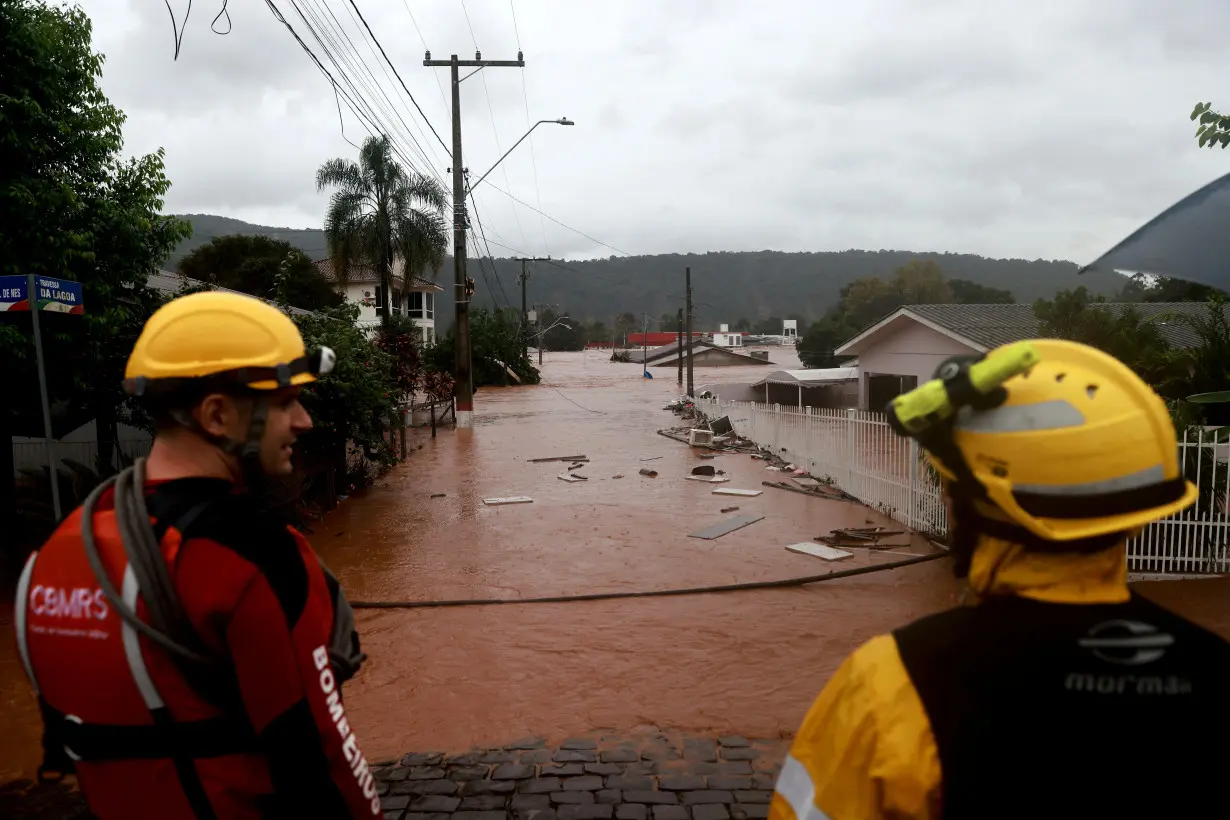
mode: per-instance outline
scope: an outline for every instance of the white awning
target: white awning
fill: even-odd
[[[816,387],[839,382],[858,380],[859,371],[857,367],[841,367],[839,368],[789,370],[775,371],[752,386],[760,387],[766,384],[779,384],[803,387]]]

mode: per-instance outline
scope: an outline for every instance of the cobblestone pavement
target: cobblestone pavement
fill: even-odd
[[[750,741],[739,736],[707,737],[654,731],[632,738],[606,734],[570,739],[552,748],[543,739],[527,739],[496,749],[449,756],[439,753],[411,753],[393,765],[376,767],[386,820],[524,820],[754,820],[767,817],[772,790],[789,743],[783,741]]]
[[[499,748],[449,755],[439,752],[418,752],[374,764],[386,820],[761,820],[767,817],[773,787],[788,747],[788,741],[702,736],[653,729],[620,735],[598,732],[551,746],[542,738],[522,739]],[[14,783],[0,790],[0,816],[32,820],[89,819],[80,794],[63,785],[28,789]]]

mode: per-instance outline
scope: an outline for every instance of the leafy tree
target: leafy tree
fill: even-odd
[[[953,296],[953,301],[960,304],[1015,304],[1015,298],[1009,290],[990,287],[966,280],[956,279],[950,279],[948,284]]]
[[[472,307],[470,313],[471,356],[474,386],[505,385],[511,381],[503,366],[511,367],[523,384],[538,384],[541,376],[531,361],[521,335],[519,311],[492,311]],[[455,327],[425,352],[427,370],[453,374],[455,359]]]
[[[92,23],[81,10],[25,0],[0,0],[0,47],[5,63],[0,91],[0,275],[42,275],[81,281],[87,305],[84,316],[42,316],[51,392],[60,428],[97,418],[101,473],[110,472],[116,425],[124,398],[119,386],[125,361],[144,321],[163,299],[146,286],[148,275],[190,231],[187,222],[159,214],[169,185],[163,170],[162,151],[126,160],[122,155],[123,114],[108,101],[100,86],[103,57],[91,49]],[[9,520],[13,494],[10,436],[40,416],[29,314],[9,314],[0,324],[0,366],[5,383],[13,386],[0,418],[0,519]]]
[[[336,353],[336,362],[332,372],[303,388],[303,402],[313,419],[315,429],[304,438],[304,450],[326,453],[327,464],[336,469],[340,477],[348,473],[347,447],[352,441],[369,461],[382,468],[395,462],[395,454],[384,438],[382,421],[394,414],[397,400],[396,387],[390,380],[395,368],[392,357],[371,340],[357,324],[359,313],[359,306],[347,303],[331,309],[293,317],[309,349],[326,345]]]
[[[586,344],[593,343],[611,343],[611,333],[602,321],[595,321],[584,326],[583,331],[584,341]]]
[[[564,314],[557,314],[548,309],[540,313],[540,326],[543,330],[544,350],[571,351],[581,350],[584,346],[584,335],[581,327],[572,318],[564,318]],[[562,324],[555,324],[562,319]]]
[[[1180,399],[1186,392],[1186,378],[1179,354],[1171,348],[1156,324],[1143,318],[1132,307],[1117,313],[1098,307],[1106,302],[1104,297],[1091,298],[1084,286],[1073,290],[1061,291],[1051,300],[1038,300],[1033,308],[1041,323],[1041,333],[1044,337],[1067,339],[1084,343],[1104,351],[1124,362],[1163,396]]]
[[[616,345],[622,345],[626,343],[626,338],[629,333],[633,333],[640,332],[642,328],[640,319],[634,314],[630,312],[624,312],[616,317],[615,322],[615,333],[617,337]]]
[[[759,335],[780,335],[783,327],[781,316],[772,316],[759,321],[753,326],[752,332]]]
[[[1196,134],[1199,146],[1212,148],[1216,146],[1223,148],[1230,144],[1230,118],[1212,110],[1212,102],[1202,102],[1196,104],[1189,118],[1190,120],[1199,122]]]
[[[189,277],[263,298],[273,298],[276,294],[285,303],[307,310],[327,309],[342,304],[344,298],[315,267],[307,256],[288,242],[267,237],[235,234],[217,237],[188,254],[179,264],[178,272]]]
[[[1168,277],[1135,273],[1123,286],[1114,300],[1124,302],[1182,302],[1205,301],[1221,293],[1218,289],[1205,285]]]
[[[744,317],[740,317],[732,326],[732,330],[736,332],[752,332],[752,324],[748,318]]]
[[[387,135],[365,139],[357,162],[342,158],[329,159],[317,171],[316,182],[318,190],[335,189],[330,200],[324,228],[330,255],[339,282],[344,282],[352,265],[369,265],[377,270],[386,293],[393,293],[396,258],[403,260],[405,277],[418,276],[441,265],[449,244],[443,213],[447,200],[443,188],[433,179],[413,171],[408,172],[396,161]],[[380,309],[385,324],[390,320],[389,301],[386,297]]]

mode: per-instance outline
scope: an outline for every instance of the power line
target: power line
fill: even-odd
[[[537,205],[541,210],[541,197],[540,188],[536,165],[536,153],[530,118],[530,108],[528,104],[528,95],[526,75],[526,71],[522,69],[521,76],[526,126],[530,129],[529,144]],[[509,0],[515,35],[519,50],[522,48],[516,20],[514,0]],[[545,219],[540,212],[539,217],[543,239],[545,255],[550,256],[550,252],[545,227]]]
[[[422,151],[422,147],[414,136],[409,133],[409,129],[405,121],[397,111],[391,100],[384,90],[384,88],[368,67],[365,60],[360,58],[365,69],[372,78],[373,81],[379,89],[382,97],[386,100],[393,109],[396,116],[406,130],[411,140],[423,155],[424,161],[430,167],[434,168],[443,166],[444,164],[436,153],[433,146],[424,133],[422,127],[410,112],[404,101],[401,102],[401,106],[407,113],[413,123],[419,135],[423,137],[426,142],[429,149],[431,150],[432,156],[430,161]],[[376,56],[375,52],[372,48],[372,44],[360,36],[363,39],[368,51],[376,60],[384,75],[387,81],[390,79],[389,70]],[[366,29],[366,23],[360,13],[358,22],[355,18],[356,13],[347,8],[346,10],[352,22],[357,25],[361,21]],[[444,181],[443,176],[434,171],[438,179],[443,185]],[[349,35],[346,35],[346,39],[353,46],[353,41],[351,41]],[[396,70],[394,68],[394,74],[400,82],[400,76],[396,74]],[[379,42],[373,39],[377,47],[380,47]],[[424,119],[428,126],[431,129],[431,124]],[[416,109],[418,104],[411,98],[411,102],[415,102]],[[337,19],[330,11],[330,15]],[[387,57],[385,57],[385,62],[388,62]],[[397,96],[394,88],[394,96]],[[420,109],[420,116],[423,114]],[[339,28],[341,27],[339,22]]]
[[[488,106],[491,124],[498,154],[502,155],[503,151],[501,146],[495,119],[493,106],[485,73],[481,75],[485,97]],[[481,51],[476,39],[465,2],[465,0],[461,0],[461,4],[472,38],[476,53]],[[522,242],[526,242],[524,231],[520,223],[515,206],[510,203],[515,223],[521,236]],[[501,165],[500,169],[507,186],[511,189],[511,185],[507,171],[507,166]]]
[[[350,94],[344,90],[330,72],[328,72],[315,54],[302,40],[271,0],[266,0],[267,5],[288,29],[304,49],[347,99],[348,105],[357,116],[367,121],[369,133],[373,136],[377,133],[391,134],[396,135],[395,130],[387,127],[347,73],[342,61],[335,56],[298,3],[294,0],[290,0],[292,6],[311,35],[315,39],[327,58],[332,62],[340,77],[350,87]],[[391,138],[390,145],[404,163],[412,169],[417,170],[415,163],[406,155],[405,150]],[[323,27],[318,17],[309,9],[314,20]],[[336,42],[326,30],[326,35],[331,42]]]
[[[334,49],[343,59],[351,70],[356,72],[359,82],[388,121],[395,128],[397,122],[401,122],[402,130],[425,167],[432,168],[434,163],[429,159],[419,143],[410,132],[409,127],[360,53],[344,27],[334,14],[326,0],[318,0],[328,18],[327,19],[317,11],[312,12],[314,21],[322,30]],[[371,94],[371,86],[362,79],[364,72],[384,100],[383,106],[378,98]],[[307,8],[309,0],[302,0]],[[412,163],[412,170],[419,171]],[[394,129],[383,129],[392,133]],[[332,29],[328,20],[332,20]],[[442,181],[437,172],[437,178]]]
[[[485,246],[487,242],[484,230],[478,210],[477,202],[471,191],[470,193],[471,210],[473,211],[476,223],[479,229],[479,233]],[[511,303],[505,292],[496,267],[494,263],[494,257],[491,253],[488,244],[487,249],[487,256],[491,261],[492,268],[497,284],[504,299],[506,305],[511,306]],[[481,265],[482,256],[480,253],[480,269]]]
[[[350,4],[358,15],[369,35],[376,44],[385,60],[393,71],[405,92],[423,119],[451,159],[451,151],[428,120],[394,66],[379,41],[371,30],[354,0],[349,0]]]
[[[521,200],[506,190],[500,188],[489,180],[482,180],[482,184],[486,184],[524,206],[544,216],[556,224],[581,236],[597,244],[626,256],[634,255],[595,238],[579,230],[568,225],[539,209]]]

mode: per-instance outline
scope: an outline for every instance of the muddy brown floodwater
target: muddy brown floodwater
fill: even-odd
[[[654,369],[654,380],[640,379],[640,365],[610,363],[602,352],[547,354],[544,385],[478,391],[476,428],[414,437],[423,446],[368,494],[348,500],[316,527],[311,540],[355,601],[531,597],[613,591],[650,590],[786,578],[824,572],[833,565],[783,550],[839,526],[892,523],[861,505],[816,499],[760,487],[770,473],[747,455],[726,454],[702,463],[689,448],[654,432],[677,422],[662,406],[680,393],[673,369]],[[391,757],[411,749],[462,750],[533,734],[557,738],[601,728],[624,731],[646,724],[692,731],[775,737],[793,733],[811,700],[847,653],[873,635],[955,603],[958,592],[946,562],[940,561],[800,588],[598,602],[359,612],[359,624],[369,661],[346,691],[348,710],[370,760]],[[38,760],[38,724],[34,704],[8,636],[0,648],[0,781],[31,774]],[[1146,592],[1230,635],[1230,584],[1220,581],[1141,585]],[[770,370],[798,366],[792,350],[771,349],[772,367],[697,369],[696,383],[747,381]],[[712,542],[686,535],[718,520],[729,505],[766,518]],[[733,479],[725,487],[765,490],[758,498],[712,496],[713,485],[683,479],[699,463],[715,464]],[[532,464],[528,459],[584,453],[583,483],[560,482],[566,463]],[[488,508],[483,497],[531,495],[531,504]],[[899,556],[858,554],[840,567],[895,560]],[[927,552],[926,541],[915,536],[902,552]],[[656,479],[637,474],[642,466],[659,471]]]

